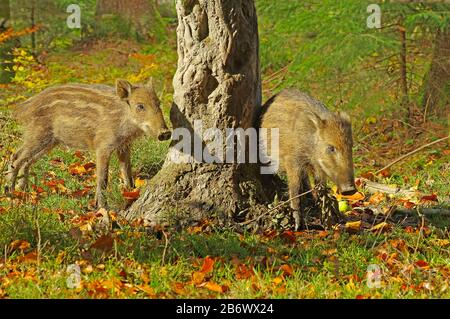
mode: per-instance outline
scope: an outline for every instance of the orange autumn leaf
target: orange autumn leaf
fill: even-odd
[[[244,264],[238,264],[236,268],[236,279],[240,280],[242,279],[246,279],[250,278],[254,276],[254,271],[250,268]]]
[[[140,197],[140,192],[139,190],[137,191],[129,191],[131,192],[125,191],[122,194],[122,196],[127,200],[135,200]]]
[[[183,295],[187,292],[185,290],[185,286],[184,284],[179,282],[176,282],[172,284],[172,291],[179,295]]]
[[[214,259],[209,256],[208,256],[204,258],[202,267],[200,271],[200,272],[205,273],[205,274],[213,271],[215,261],[214,260]]]
[[[38,258],[38,255],[36,251],[33,251],[23,256],[17,258],[17,261],[21,263],[33,263],[37,262]]]
[[[415,207],[416,205],[416,204],[410,201],[405,201],[403,204],[404,207],[408,209],[411,209]]]
[[[205,280],[205,278],[206,274],[202,272],[198,271],[194,271],[192,275],[192,282],[194,285],[198,285],[202,284]]]
[[[427,270],[425,269],[429,269],[430,268],[428,263],[427,262],[423,260],[420,260],[418,261],[414,264],[421,268]]]
[[[391,176],[391,174],[390,170],[386,169],[383,170],[379,173],[381,176],[386,178]]]
[[[272,280],[275,285],[278,285],[282,283],[283,282],[283,278],[279,277],[276,277]]]
[[[422,196],[421,198],[421,201],[432,201],[436,202],[438,201],[437,196],[437,194],[433,194],[431,195]]]
[[[294,272],[291,266],[287,264],[285,264],[281,266],[280,269],[283,273],[284,276],[289,277],[287,276],[292,276]]]
[[[86,171],[89,171],[95,168],[96,166],[96,164],[92,162],[87,162],[89,163],[85,163],[83,166]]]
[[[35,185],[30,186],[32,187],[32,188],[36,193],[40,194],[45,192],[43,188]]]
[[[223,293],[228,291],[229,289],[229,287],[225,285],[220,285],[211,281],[209,281],[205,283],[200,286],[202,287],[212,291],[219,293]]]
[[[363,193],[359,191],[351,195],[347,195],[337,194],[335,196],[337,200],[339,200],[343,199],[347,200],[351,202],[356,202],[364,199],[365,197],[364,193]]]
[[[13,250],[18,250],[16,249],[24,250],[28,249],[31,246],[29,242],[25,240],[15,240],[10,244],[10,248]]]
[[[69,166],[69,171],[71,175],[83,175],[87,173],[87,171],[84,166],[83,166],[78,163],[74,163]]]
[[[376,192],[378,193],[373,194],[369,199],[368,202],[374,205],[378,205],[381,202],[385,200],[386,196],[382,193]]]

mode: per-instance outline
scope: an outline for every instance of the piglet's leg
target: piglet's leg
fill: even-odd
[[[290,159],[285,160],[287,164],[286,166],[286,170],[288,181],[289,192],[289,196],[291,199],[290,205],[294,212],[295,228],[297,230],[303,226],[303,220],[301,214],[301,201],[300,197],[295,197],[299,195],[302,188],[302,175],[301,171],[294,160]]]
[[[131,148],[127,147],[117,151],[119,162],[121,173],[124,179],[126,187],[129,188],[133,188],[134,184],[132,174],[131,158],[130,149]]]
[[[96,170],[97,180],[96,195],[95,199],[97,207],[106,207],[106,202],[105,193],[107,186],[108,181],[108,177],[109,163],[112,151],[106,150],[101,149],[96,151],[96,157],[97,158],[96,165]]]

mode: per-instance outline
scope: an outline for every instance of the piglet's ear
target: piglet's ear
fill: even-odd
[[[307,112],[308,116],[310,120],[314,125],[317,128],[315,129],[320,129],[324,127],[326,124],[326,120],[325,120],[321,118],[316,114],[312,112]]]
[[[132,86],[128,81],[122,79],[118,79],[116,82],[116,94],[122,99],[128,99],[131,94]]]
[[[346,113],[341,111],[339,112],[338,113],[339,117],[344,121],[350,124],[351,124],[351,119],[349,115]]]

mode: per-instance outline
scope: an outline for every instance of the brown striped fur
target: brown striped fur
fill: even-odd
[[[103,85],[68,84],[49,88],[31,98],[18,106],[14,113],[15,117],[24,126],[24,140],[23,145],[12,157],[9,172],[9,176],[12,192],[15,187],[17,177],[20,176],[19,187],[26,188],[29,170],[32,164],[58,144],[62,144],[80,150],[92,150],[96,152],[97,175],[96,204],[102,208],[106,203],[103,193],[107,185],[108,166],[112,152],[117,151],[121,170],[127,186],[132,188],[133,184],[130,159],[130,146],[135,139],[145,134],[163,140],[170,139],[170,132],[167,128],[160,106],[160,102],[151,83],[144,85],[133,85],[124,80],[117,80],[115,88]]]
[[[328,110],[324,104],[308,95],[294,89],[287,89],[269,100],[263,108],[263,113],[260,119],[262,128],[279,128],[279,147],[278,154],[273,153],[277,150],[267,150],[269,156],[274,159],[279,158],[280,168],[286,173],[288,180],[290,197],[292,198],[307,190],[309,186],[308,172],[312,172],[317,182],[324,182],[328,176],[336,185],[342,193],[352,193],[356,191],[354,180],[354,169],[352,155],[352,147],[353,143],[350,117],[344,113],[334,113]],[[291,201],[291,208],[297,212],[301,211],[301,202],[299,197]],[[301,221],[298,212],[296,216],[297,227]],[[271,143],[269,134],[265,143],[270,147]]]

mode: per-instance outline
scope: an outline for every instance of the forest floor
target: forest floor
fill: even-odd
[[[371,194],[362,188],[365,198],[356,199],[351,203],[372,215],[376,211],[384,217],[396,206],[408,208],[415,214],[406,223],[382,221],[372,226],[356,218],[340,229],[324,231],[267,231],[261,234],[238,233],[216,228],[207,221],[179,232],[167,229],[151,234],[140,224],[127,224],[116,213],[139,195],[131,190],[124,191],[119,178],[118,164],[114,157],[111,169],[108,202],[114,210],[109,213],[120,227],[107,234],[101,234],[95,226],[106,212],[92,209],[94,178],[93,154],[57,148],[33,166],[32,191],[18,194],[15,199],[0,194],[0,298],[450,298],[450,219],[449,215],[423,216],[419,213],[424,206],[448,211],[449,199],[450,151],[446,142],[434,145],[377,174],[379,168],[411,150],[447,135],[446,119],[429,118],[424,124],[409,124],[393,111],[372,114],[355,110],[350,112],[354,121],[356,178],[362,177],[384,184],[411,190],[410,195],[390,196],[380,193]],[[45,69],[34,70],[33,76],[40,79],[42,87],[27,87],[20,85],[4,85],[0,89],[0,171],[5,172],[7,160],[21,142],[20,128],[11,118],[10,113],[16,102],[50,84],[69,82],[104,83],[112,84],[116,78],[123,77],[135,82],[144,81],[149,75],[157,78],[166,117],[171,103],[171,82],[176,66],[175,42],[170,46],[144,46],[126,42],[102,42],[54,52],[45,57]],[[145,187],[145,180],[151,177],[162,164],[169,144],[142,139],[134,147],[132,162],[138,187]],[[4,189],[6,182],[0,173],[0,189]],[[274,77],[271,72],[262,78],[267,82]],[[349,210],[348,217],[358,214]]]

